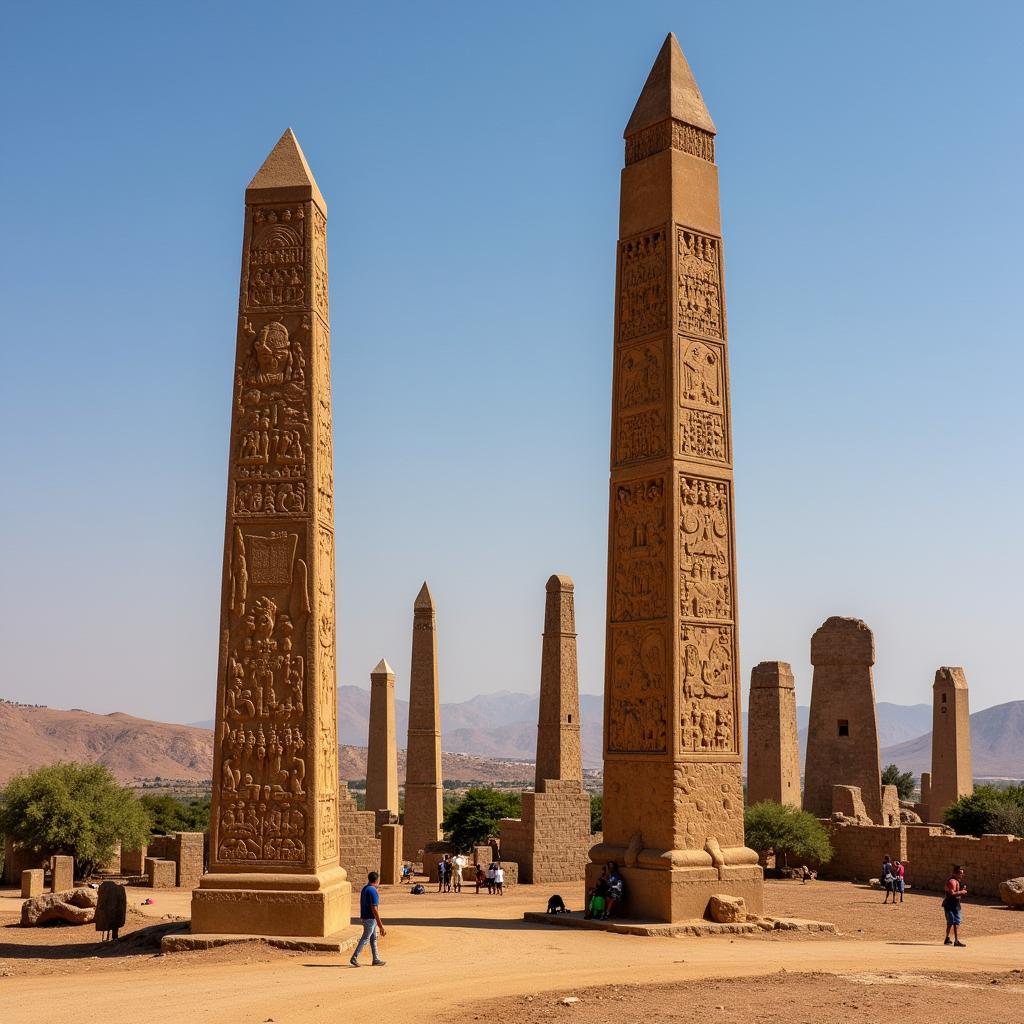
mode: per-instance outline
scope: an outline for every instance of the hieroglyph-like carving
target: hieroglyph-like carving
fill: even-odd
[[[668,316],[668,286],[666,233],[663,229],[655,229],[621,242],[619,252],[618,338],[621,343],[666,329]]]
[[[662,151],[672,149],[695,156],[713,163],[715,158],[714,145],[714,137],[711,133],[675,119],[667,119],[639,131],[625,140],[625,162],[627,166]]]
[[[680,336],[678,342],[680,350],[679,359],[681,370],[679,383],[680,427],[680,454],[704,460],[729,462],[728,435],[725,416],[724,352],[721,346]]]
[[[302,205],[279,207],[259,207],[250,211],[252,220],[248,259],[244,268],[245,276],[244,291],[248,306],[253,309],[300,307],[307,305],[306,288],[306,212]]]
[[[662,403],[664,394],[664,371],[661,342],[650,342],[621,352],[619,363],[620,398],[619,407],[622,412]]]
[[[612,627],[608,638],[613,652],[610,662],[608,725],[608,750],[618,753],[642,752],[646,753],[665,752],[667,743],[670,702],[665,638],[661,626]]]
[[[326,326],[320,325],[316,333],[317,364],[319,369],[318,392],[318,408],[316,438],[316,480],[319,515],[333,524],[333,441],[331,407],[329,334]]]
[[[681,331],[723,338],[723,305],[721,284],[720,241],[716,238],[701,234],[676,226],[677,312],[677,326]]]
[[[735,752],[735,703],[733,630],[731,626],[709,627],[683,623],[680,632],[681,746],[683,750],[707,752]]]
[[[665,484],[664,477],[618,482],[613,487],[613,541],[612,561],[614,575],[612,593],[612,621],[628,621],[663,618],[669,610],[665,547],[667,540],[667,518]]]
[[[326,229],[326,219],[319,209],[313,206],[312,211],[313,234],[312,247],[313,260],[312,269],[314,300],[314,309],[327,321],[329,314],[328,279],[327,266]]]
[[[680,506],[680,587],[681,617],[685,619],[733,621],[731,566],[730,486],[727,482],[681,475],[679,488]]]

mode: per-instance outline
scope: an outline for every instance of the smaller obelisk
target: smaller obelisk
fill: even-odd
[[[573,580],[567,576],[552,575],[547,582],[542,657],[535,781],[535,792],[544,792],[546,780],[582,781],[582,764],[579,713],[579,692],[577,662],[577,636],[575,630]]]
[[[420,853],[431,843],[441,839],[442,799],[440,728],[435,608],[433,598],[425,581],[414,603],[413,637],[411,657],[409,716],[406,771],[403,846],[403,859],[416,862],[421,860]]]
[[[933,687],[933,717],[930,791],[928,797],[928,821],[941,822],[946,809],[962,797],[973,793],[973,786],[968,685],[963,668],[943,666],[936,671]]]
[[[366,799],[365,809],[375,811],[390,810],[397,814],[399,808],[395,706],[395,673],[383,657],[371,673],[371,692],[368,740]]]
[[[765,801],[771,801],[801,807],[800,770],[794,675],[790,665],[784,662],[762,662],[752,670],[749,695],[747,779],[747,805]]]

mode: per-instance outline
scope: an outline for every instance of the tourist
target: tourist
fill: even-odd
[[[959,928],[962,922],[961,903],[962,897],[966,895],[968,890],[963,884],[965,872],[962,866],[954,864],[951,875],[946,883],[945,894],[942,904],[947,924],[944,945],[952,945],[958,947],[966,947],[965,943],[961,942],[959,936]],[[951,931],[953,938],[950,937]]]
[[[905,862],[896,859],[895,864],[894,892],[893,901],[895,905],[895,893],[898,891],[900,898],[900,903],[904,903],[905,881]]]
[[[460,854],[456,854],[452,862],[452,878],[453,888],[455,892],[461,892],[463,876],[463,871],[466,864],[466,858]]]
[[[481,865],[477,863],[476,868],[475,879],[476,889],[476,893],[479,894],[481,885],[487,885],[487,880]]]
[[[802,884],[806,884],[807,881],[816,879],[816,872],[811,869],[806,865],[802,865],[800,875]]]
[[[447,877],[448,863],[448,856],[446,853],[438,863],[438,893],[444,891]]]
[[[504,871],[499,861],[496,865],[495,868],[494,882],[496,891],[498,895],[503,895]]]
[[[624,882],[616,862],[610,861],[607,865],[607,883],[608,889],[605,910],[603,914],[603,919],[608,919],[618,905],[620,905],[624,897]]]
[[[492,861],[488,867],[487,872],[487,886],[488,894],[494,894],[496,863]]]
[[[412,880],[412,865],[408,862],[404,862],[402,867],[401,880],[402,884],[409,884]]]
[[[608,889],[608,870],[606,866],[588,895],[588,899],[584,915],[585,919],[602,918],[604,914]]]
[[[359,967],[358,957],[368,942],[371,948],[373,966],[384,966],[386,961],[380,959],[378,951],[378,931],[381,938],[386,934],[378,912],[379,895],[376,885],[379,876],[377,872],[369,872],[367,884],[360,891],[360,916],[363,932],[349,963],[354,967]]]
[[[894,867],[888,854],[885,854],[883,861],[880,881],[886,893],[883,903],[887,903],[891,894],[893,898],[893,905],[895,905],[895,876]]]

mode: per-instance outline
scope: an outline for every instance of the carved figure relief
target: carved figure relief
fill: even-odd
[[[620,410],[626,411],[663,402],[664,391],[664,370],[660,343],[652,343],[629,349],[621,353],[619,365],[620,393]]]
[[[306,304],[305,279],[305,212],[302,206],[280,208],[258,208],[253,213],[252,233],[249,248],[246,295],[249,307],[274,307],[301,306]]]
[[[722,462],[728,462],[725,402],[724,352],[719,346],[679,337],[680,359],[679,403],[682,408],[680,423],[680,455]]]
[[[727,482],[681,475],[679,479],[680,495],[680,597],[682,618],[733,621],[731,570],[730,489]]]
[[[331,411],[330,366],[330,351],[329,334],[324,326],[320,325],[316,333],[318,388],[319,401],[317,416],[317,458],[316,463],[318,506],[319,515],[333,524],[333,441]]]
[[[617,483],[614,489],[613,520],[614,540],[613,552],[614,580],[612,603],[612,621],[625,621],[662,618],[668,614],[667,582],[665,547],[667,537],[664,477]]]
[[[677,226],[677,247],[678,326],[679,330],[723,338],[723,326],[719,247],[719,240]]]
[[[682,750],[712,752],[735,752],[735,703],[733,633],[732,626],[709,627],[682,623],[680,635],[680,682],[681,696],[680,741]]]
[[[714,137],[711,133],[675,119],[667,119],[636,133],[626,140],[625,153],[625,162],[627,166],[654,154],[671,148],[714,163]]]
[[[326,234],[326,218],[314,204],[311,209],[313,229],[313,263],[312,278],[314,298],[314,307],[326,321],[329,315]]]
[[[305,483],[301,481],[283,483],[267,482],[236,482],[234,486],[233,514],[237,516],[256,516],[301,515],[307,511],[307,499]]]
[[[653,409],[623,416],[619,420],[617,435],[617,460],[620,464],[663,455],[666,450],[666,434],[664,417],[661,409]]]
[[[667,328],[668,301],[667,247],[664,230],[657,229],[620,242],[618,314],[618,340],[622,343]]]
[[[609,721],[609,749],[616,752],[664,752],[667,748],[668,702],[665,637],[659,627],[637,627],[614,629],[608,639],[613,648],[611,667]]]

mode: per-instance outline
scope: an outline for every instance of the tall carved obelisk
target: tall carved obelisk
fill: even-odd
[[[246,189],[237,347],[233,384],[210,840],[210,870],[192,896],[192,932],[325,936],[349,924],[351,887],[339,863],[333,480],[325,203],[291,129],[287,130]]]
[[[371,673],[371,690],[368,737],[365,808],[372,811],[391,810],[396,816],[399,808],[395,708],[395,673],[383,657]]]
[[[712,893],[743,895],[751,912],[762,908],[762,875],[754,852],[744,847],[732,463],[721,231],[713,123],[676,38],[670,34],[659,53],[625,131],[625,167],[622,171],[614,355],[605,698],[604,844],[591,850],[590,881],[607,859],[624,864],[630,916],[669,921],[703,917]]]
[[[428,587],[425,581],[415,601],[410,676],[410,688],[403,842],[403,858],[418,863],[427,844],[441,840],[442,794],[440,727],[435,606]]]

